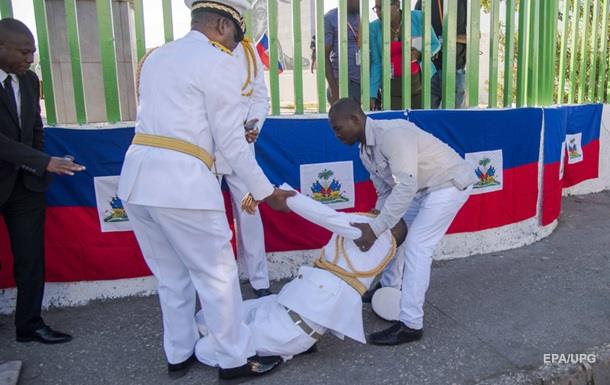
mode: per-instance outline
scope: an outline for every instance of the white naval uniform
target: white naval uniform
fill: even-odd
[[[226,218],[223,199],[216,177],[199,159],[176,151],[132,144],[127,152],[121,173],[118,194],[123,201],[146,262],[158,281],[158,290],[163,317],[165,352],[169,363],[179,363],[191,357],[199,336],[194,319],[196,294],[201,298],[211,338],[216,341],[219,366],[224,368],[241,367],[254,352],[249,329],[241,320],[242,302],[235,259],[229,242],[231,235]],[[169,43],[154,51],[143,64],[141,75],[136,132],[171,137],[187,141],[205,149],[211,154],[219,150],[258,201],[273,193],[273,187],[258,166],[245,140],[243,132],[243,107],[240,99],[241,77],[237,75],[242,68],[234,57],[214,47],[205,35],[197,31],[190,31],[185,37]]]
[[[378,196],[376,207],[381,213],[369,223],[376,234],[391,227],[403,218],[408,226],[407,238],[395,257],[385,269],[381,279],[381,285],[402,289],[400,320],[412,329],[423,328],[423,306],[429,283],[432,256],[436,247],[446,232],[456,214],[466,201],[477,179],[471,166],[446,144],[410,122],[401,119],[393,120],[374,120],[367,118],[365,129],[366,145],[360,144],[360,157],[365,167],[369,172]]]
[[[224,177],[230,191],[233,213],[237,223],[237,246],[238,258],[243,257],[246,264],[250,284],[255,289],[269,288],[269,280],[263,226],[259,210],[251,215],[244,212],[240,209],[241,202],[245,195],[249,192],[245,185],[234,172],[221,154],[217,152],[215,166],[220,179]],[[255,51],[255,58],[257,65],[257,74],[245,91],[252,90],[252,94],[248,96],[242,92],[242,101],[246,115],[244,115],[244,122],[254,119],[258,119],[256,127],[260,130],[264,124],[269,108],[269,100],[264,77],[264,68],[257,52]],[[243,45],[240,43],[234,51],[235,58],[242,64],[243,69],[241,70],[242,82],[246,81],[248,69]],[[254,143],[248,145],[254,155]]]
[[[324,334],[327,330],[342,339],[346,336],[362,343],[366,343],[363,327],[361,295],[342,279],[327,271],[314,267],[302,266],[296,278],[286,284],[278,294],[244,302],[244,321],[251,330],[254,347],[258,355],[280,355],[286,360],[309,349],[316,341],[295,324],[288,314],[287,309],[295,310],[310,328],[320,334]],[[361,215],[338,212],[303,195],[299,194],[286,200],[292,212],[334,232],[324,249],[326,259],[332,261],[335,255],[335,241],[338,235],[345,237],[345,249],[355,269],[361,271],[367,271],[379,265],[391,249],[392,243],[390,230],[382,233],[369,252],[364,253],[355,245],[352,239],[360,237],[361,231],[350,225],[350,221],[367,222],[371,218]],[[197,345],[196,354],[200,361],[212,366],[217,364],[214,341],[204,336]],[[367,289],[375,277],[359,279]],[[338,265],[349,272],[345,259],[341,258]],[[200,316],[198,322],[205,324],[207,319]],[[288,185],[282,185],[282,189],[290,189]]]

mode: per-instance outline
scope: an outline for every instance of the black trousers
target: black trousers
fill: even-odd
[[[0,206],[0,213],[3,217],[7,227],[11,244],[11,248],[14,258],[14,276],[17,288],[17,298],[15,320],[16,332],[19,334],[28,333],[45,325],[41,317],[41,308],[44,291],[44,277],[45,273],[44,252],[45,193],[33,192],[25,188],[21,174],[16,181],[12,192],[7,201]]]

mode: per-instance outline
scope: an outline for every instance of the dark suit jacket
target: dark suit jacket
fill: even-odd
[[[45,171],[51,157],[43,152],[43,127],[40,113],[39,98],[39,79],[33,71],[27,71],[24,75],[18,76],[21,99],[21,119],[22,123],[20,128],[18,116],[9,107],[9,102],[3,89],[0,93],[0,206],[6,201],[12,192],[19,169],[23,170],[24,177],[23,181],[26,188],[35,192],[45,192],[51,180],[51,175]]]

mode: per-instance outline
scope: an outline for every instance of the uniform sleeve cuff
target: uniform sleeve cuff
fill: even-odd
[[[274,188],[272,184],[268,182],[268,183],[256,188],[255,190],[251,191],[250,192],[255,200],[260,201],[261,201],[273,194],[274,190]]]

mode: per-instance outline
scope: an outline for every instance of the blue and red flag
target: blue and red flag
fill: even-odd
[[[256,44],[256,48],[260,58],[266,70],[269,70],[270,66],[269,43],[268,37],[266,31],[259,39]],[[283,67],[281,61],[278,60],[278,73],[283,73]]]
[[[561,204],[563,183],[565,167],[566,143],[566,132],[568,111],[565,107],[544,108],[544,129],[543,170],[541,224],[545,226],[551,223],[560,216]]]
[[[468,159],[471,154],[490,154],[478,158],[472,169],[480,178],[471,196],[455,218],[448,232],[452,233],[478,231],[518,222],[535,216],[538,190],[538,167],[542,117],[542,109],[528,108],[499,110],[421,110],[409,112],[409,119],[423,129],[429,132],[453,148],[462,156]],[[493,159],[502,159],[501,164],[495,164]]]
[[[599,150],[600,146],[599,142],[601,122],[601,118],[603,107],[602,103],[585,105],[568,106],[564,107],[567,111],[566,143],[567,153],[563,186],[565,188],[575,185],[585,180],[597,178],[599,174]]]

